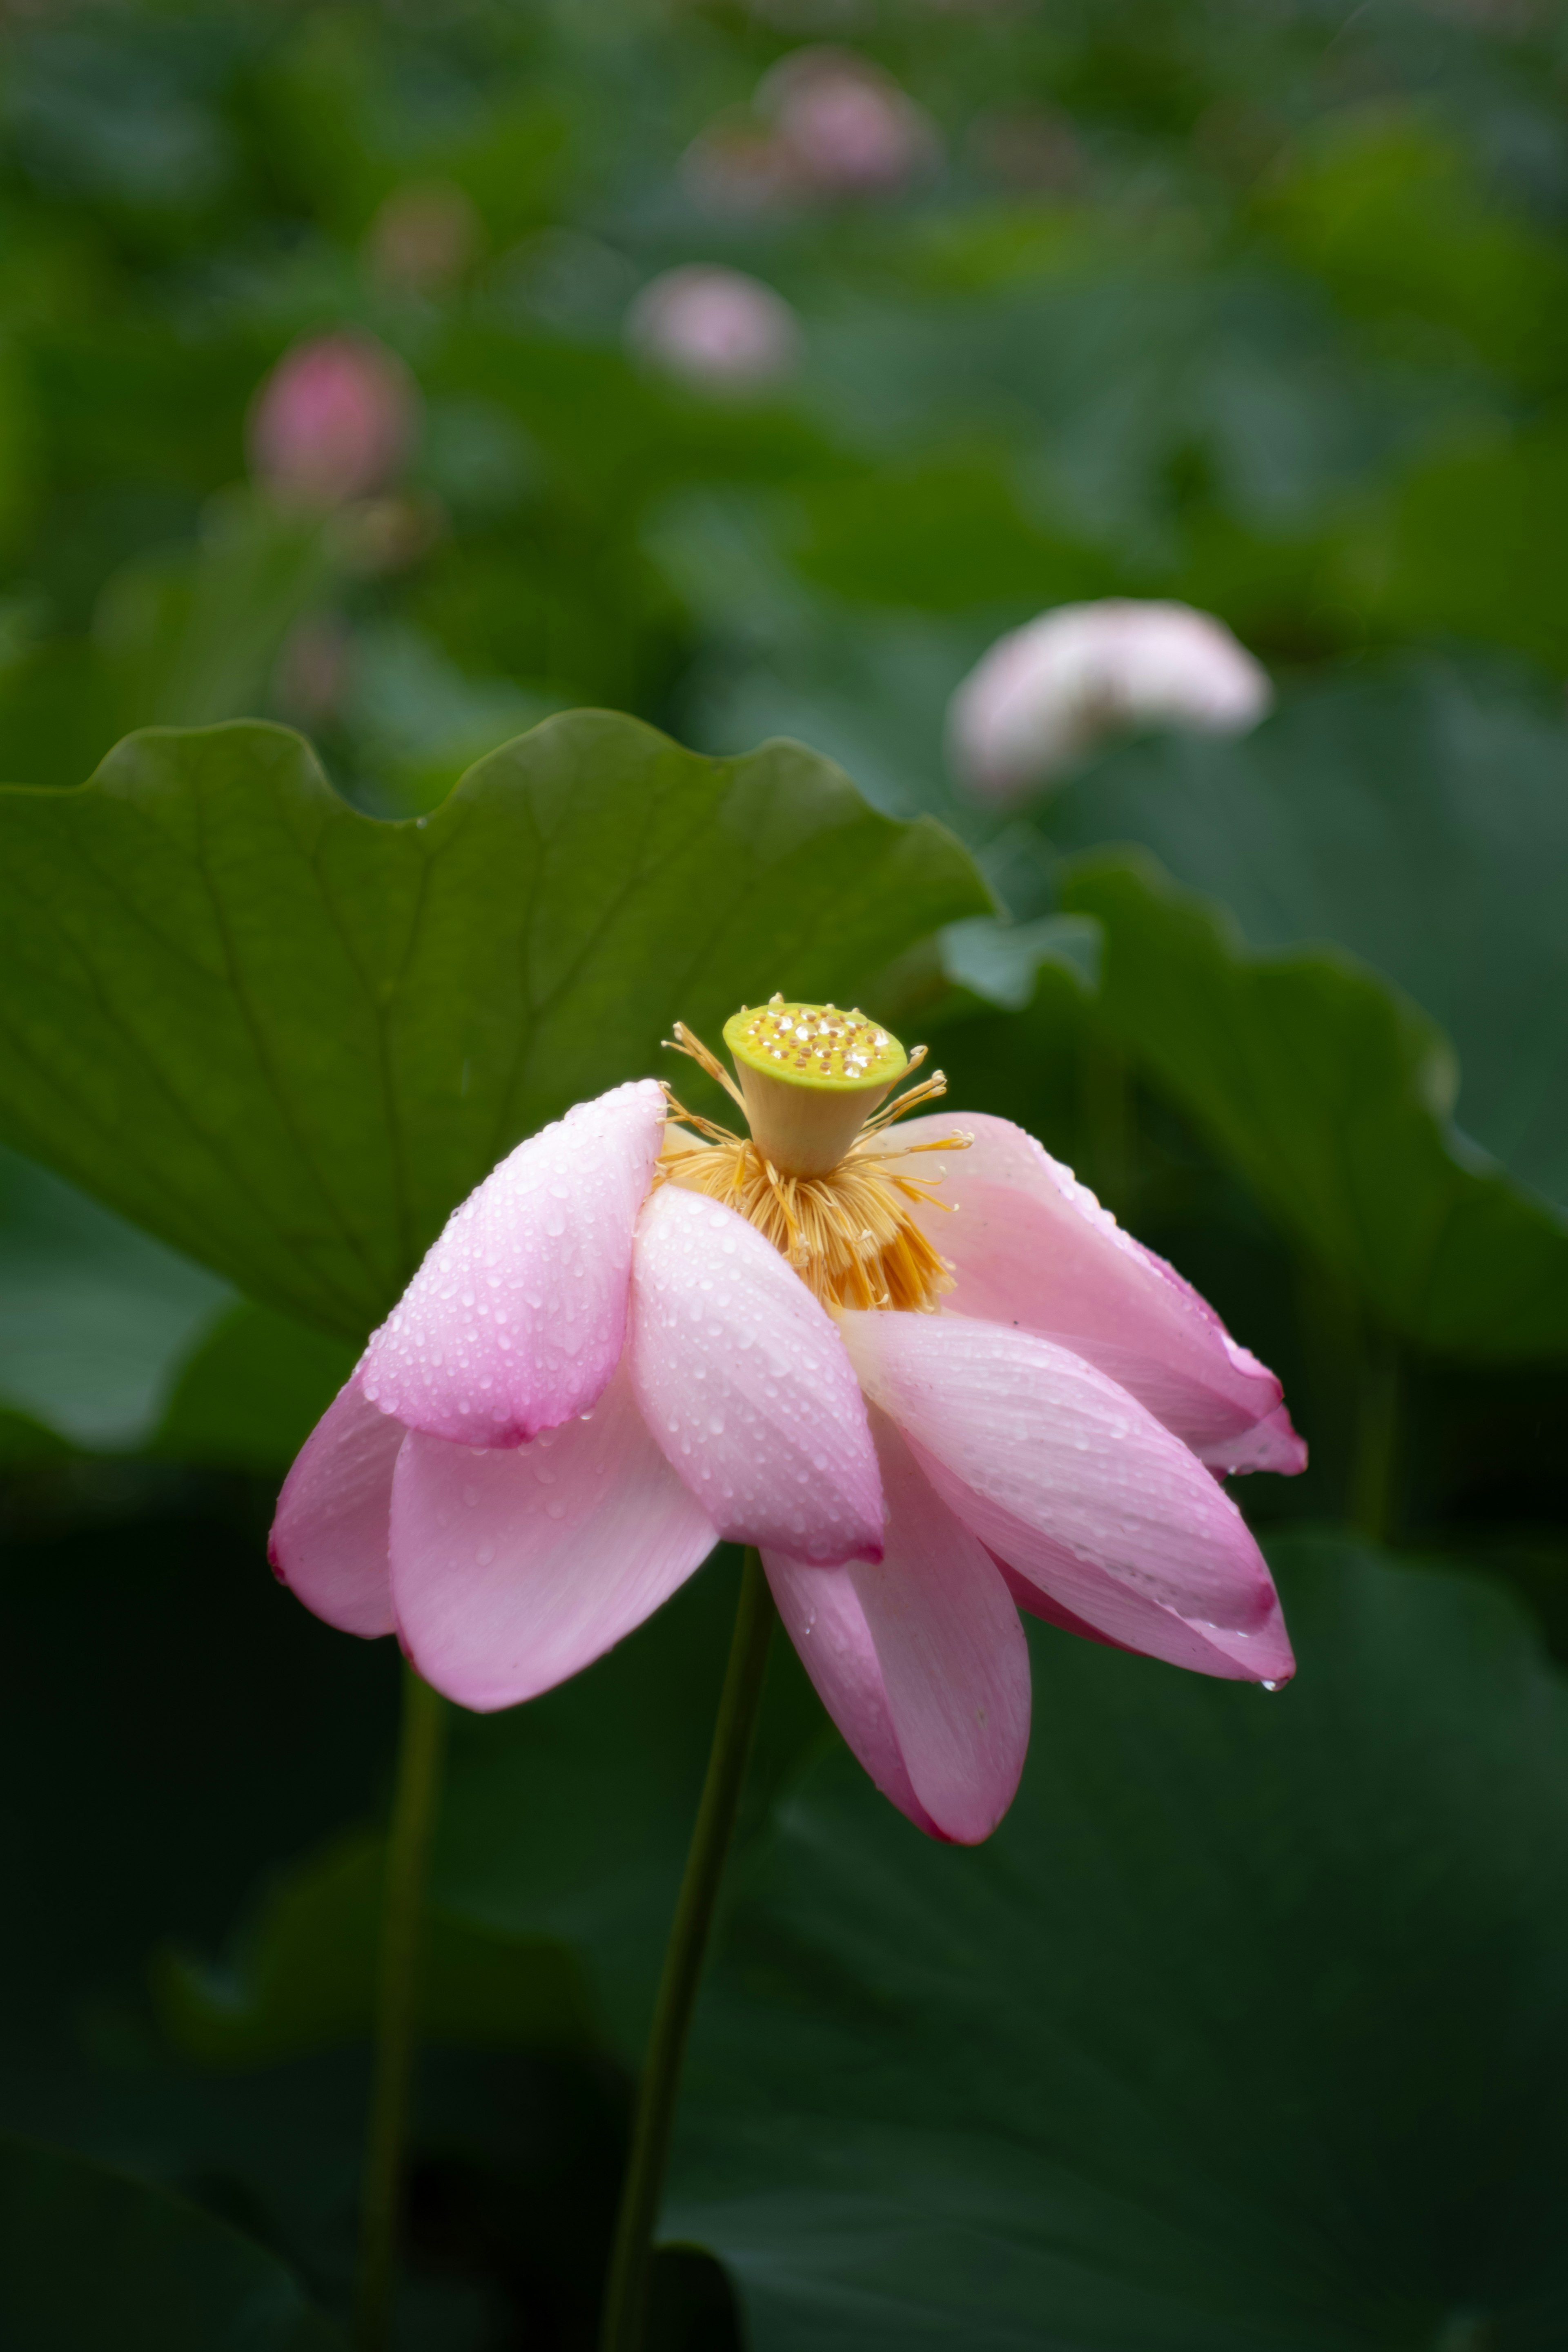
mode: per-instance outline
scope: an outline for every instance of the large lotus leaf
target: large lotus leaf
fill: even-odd
[[[180,1364],[233,1301],[225,1284],[17,1154],[0,1150],[0,1402],[79,1446],[116,1450],[143,1445],[153,1430]]]
[[[893,956],[946,920],[985,909],[986,889],[957,845],[934,825],[901,826],[871,812],[841,772],[796,744],[776,743],[737,761],[706,761],[628,718],[580,712],[549,722],[477,764],[431,817],[385,824],[356,813],[329,789],[306,743],[287,730],[254,722],[131,736],[74,793],[10,787],[0,794],[0,1132],[274,1307],[356,1339],[386,1311],[448,1212],[514,1142],[584,1096],[661,1066],[660,1044],[678,1016],[701,1028],[778,987],[804,997],[852,1002]]]
[[[78,1190],[17,1154],[0,1150],[0,1406],[16,1433],[32,1432],[36,1442],[103,1452],[150,1451],[183,1461],[267,1473],[285,1470],[353,1364],[353,1349],[344,1342],[235,1296],[208,1271],[155,1241]]]
[[[1388,318],[1419,319],[1460,339],[1497,368],[1530,382],[1556,381],[1563,363],[1563,254],[1521,213],[1504,209],[1465,146],[1416,111],[1395,107],[1336,110],[1280,162],[1258,197],[1257,211],[1296,260],[1323,277],[1349,309]]]
[[[179,1367],[148,1450],[177,1460],[266,1474],[284,1473],[353,1367],[356,1350],[348,1343],[249,1301],[240,1301],[217,1318]]]
[[[250,2065],[371,2037],[376,2014],[386,1841],[374,1833],[361,1833],[334,1844],[270,1886],[224,1969],[213,1969],[173,1948],[160,1954],[154,1981],[164,2027],[180,2047],[208,2064]],[[560,1944],[543,1937],[507,1937],[436,1912],[428,1918],[419,1976],[419,2030],[425,2040],[545,2049],[592,2049],[599,2037],[578,1964]]]
[[[1546,2352],[1568,2336],[1568,1703],[1515,1603],[1469,1577],[1389,1564],[1344,1539],[1300,1538],[1275,1549],[1302,1669],[1282,1696],[1205,1680],[1036,1628],[1034,1739],[1020,1797],[992,1842],[972,1852],[928,1843],[894,1812],[846,1756],[821,1765],[783,1809],[773,1847],[755,1864],[699,2018],[665,2231],[714,2248],[740,2288],[753,2352]]]
[[[1374,615],[1383,633],[1396,637],[1458,636],[1523,650],[1560,676],[1568,655],[1568,589],[1557,557],[1568,515],[1568,439],[1560,410],[1530,425],[1500,420],[1452,435],[1406,473],[1368,533],[1372,545],[1349,544],[1347,564],[1375,582]]]
[[[1317,1260],[1346,1279],[1388,1328],[1430,1348],[1498,1360],[1568,1352],[1568,1219],[1514,1184],[1452,1127],[1456,1071],[1445,1039],[1427,1017],[1383,981],[1335,950],[1260,956],[1246,949],[1222,910],[1174,887],[1151,860],[1135,853],[1083,860],[1065,877],[1063,903],[1101,921],[1105,943],[1100,1011],[1113,1034],[1248,1178],[1260,1198]]]
[[[0,2338],[10,2352],[86,2352],[86,2347],[114,2347],[117,2352],[342,2352],[343,2337],[311,2308],[291,2273],[269,2252],[222,2221],[161,2189],[70,2154],[0,2136]]]
[[[1458,1124],[1521,1179],[1563,1204],[1568,1194],[1568,723],[1527,681],[1479,665],[1431,659],[1383,677],[1343,677],[1293,698],[1253,737],[1229,741],[1174,734],[1128,748],[1103,761],[1052,804],[1045,822],[1063,846],[1135,840],[1152,848],[1180,881],[1226,901],[1254,949],[1335,941],[1389,974],[1447,1029],[1459,1055]]]

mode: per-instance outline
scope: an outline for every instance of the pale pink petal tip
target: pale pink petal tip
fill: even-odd
[[[1020,1128],[998,1117],[966,1112],[911,1120],[897,1132],[912,1145],[963,1131],[971,1140],[945,1160],[926,1152],[912,1166],[924,1175],[944,1171],[936,1196],[945,1206],[916,1209],[923,1228],[956,1268],[956,1283],[947,1303],[956,1313],[1023,1327],[1057,1340],[1106,1372],[1211,1466],[1225,1472],[1266,1469],[1291,1475],[1304,1467],[1306,1454],[1282,1407],[1281,1383],[1266,1366],[1234,1340],[1207,1303],[1169,1265],[1126,1234],[1087,1188]]]
[[[268,1558],[277,1576],[308,1609],[338,1629],[371,1638],[394,1630],[389,1579],[389,1523],[394,1465],[407,1432],[365,1399],[357,1371],[329,1406],[294,1463],[281,1491],[268,1544]]]
[[[762,1560],[783,1623],[824,1706],[876,1788],[927,1835],[942,1840],[945,1834],[916,1796],[892,1721],[881,1664],[849,1570],[809,1566],[765,1549]]]
[[[1254,1683],[1273,1691],[1292,1679],[1297,1666],[1277,1597],[1271,1613],[1251,1633],[1241,1635],[1185,1618],[1157,1603],[1140,1601],[1107,1577],[1099,1590],[1098,1614],[1105,1622],[1095,1622],[1068,1608],[1040,1584],[998,1559],[997,1563],[1017,1606],[1033,1616],[1081,1637],[1213,1677]]]
[[[873,1421],[888,1513],[883,1562],[852,1566],[852,1576],[881,1664],[894,1729],[919,1800],[949,1839],[971,1844],[989,1835],[1013,1801],[1027,1753],[1030,1712],[1030,1671],[1026,1639],[1007,1587],[984,1547],[939,1500],[894,1425],[879,1412]]]
[[[1286,1406],[1281,1402],[1274,1411],[1228,1444],[1219,1440],[1200,1457],[1221,1475],[1264,1471],[1292,1476],[1304,1471],[1308,1464],[1307,1443],[1295,1432]]]
[[[925,1832],[953,1843],[977,1843],[994,1831],[1015,1795],[1027,1750],[1030,1721],[1030,1675],[1027,1644],[1002,1573],[980,1545],[940,1503],[891,1423],[876,1414],[873,1422],[888,1508],[885,1559],[837,1570],[812,1567],[769,1551],[763,1558],[787,1628],[823,1702],[877,1786]]]
[[[473,1446],[513,1447],[591,1407],[611,1378],[623,1346],[633,1229],[663,1139],[665,1100],[657,1082],[629,1082],[584,1105],[517,1147],[452,1215],[392,1314],[370,1342],[363,1368],[365,1393],[382,1409],[426,1434]]]
[[[638,1224],[628,1360],[637,1398],[653,1438],[723,1536],[818,1564],[881,1559],[883,1550],[883,1497],[864,1401],[833,1322],[783,1258],[758,1230],[727,1206],[667,1184],[650,1198]]]
[[[528,1699],[577,1673],[644,1620],[702,1563],[716,1539],[713,1526],[649,1436],[622,1371],[591,1412],[515,1450],[476,1450],[423,1434],[411,1435],[398,1464],[392,1506],[392,1583],[401,1636],[418,1672],[447,1696],[474,1710],[491,1710]]]

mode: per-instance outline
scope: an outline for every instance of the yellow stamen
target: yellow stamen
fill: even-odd
[[[665,1043],[669,1049],[680,1051],[696,1062],[708,1076],[728,1095],[744,1115],[746,1108],[744,1097],[735,1082],[706,1045],[681,1021],[674,1024],[674,1037]]]
[[[926,1055],[923,1046],[909,1055],[884,1032],[872,1032],[882,1042],[876,1070],[832,1069],[825,1092],[839,1097],[834,1115],[803,1140],[798,1124],[783,1123],[782,1139],[802,1157],[823,1156],[831,1146],[829,1125],[841,1139],[824,1166],[780,1168],[771,1136],[740,1136],[685,1109],[671,1093],[670,1126],[653,1180],[698,1192],[733,1209],[762,1232],[825,1307],[930,1312],[953,1284],[952,1272],[912,1214],[912,1205],[950,1207],[935,1197],[942,1171],[927,1179],[893,1171],[888,1163],[922,1152],[965,1149],[971,1138],[962,1133],[899,1149],[884,1133],[890,1122],[946,1092],[946,1081],[939,1072],[878,1110],[890,1079],[917,1067]],[[779,1126],[771,1094],[751,1106],[746,1061],[737,1054],[745,1097],[713,1055],[684,1024],[677,1024],[673,1045],[694,1060],[759,1124]],[[767,1013],[811,1018],[814,1040],[820,1014],[841,1059],[841,1037],[847,1035],[852,1054],[864,1050],[858,1032],[873,1030],[858,1013],[841,1016],[831,1008],[784,1006],[776,997]],[[748,1013],[727,1025],[727,1038],[741,1021],[756,1025]],[[857,1118],[846,1128],[843,1114],[852,1107]]]

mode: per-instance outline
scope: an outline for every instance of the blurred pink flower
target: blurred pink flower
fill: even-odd
[[[582,1105],[515,1150],[456,1212],[297,1461],[280,1496],[270,1554],[279,1576],[327,1622],[368,1637],[396,1630],[420,1674],[458,1703],[486,1710],[529,1698],[584,1667],[661,1605],[722,1538],[758,1547],[783,1619],[822,1698],[875,1783],[927,1833],[966,1843],[986,1837],[1011,1801],[1027,1743],[1030,1692],[1019,1607],[1070,1630],[1218,1676],[1277,1683],[1294,1668],[1268,1567],[1219,1478],[1226,1470],[1304,1466],[1275,1381],[1168,1266],[1138,1245],[1029,1135],[998,1117],[923,1118],[889,1133],[896,1105],[854,1130],[862,1102],[810,1173],[783,1174],[790,1129],[769,1130],[747,1086],[753,1139],[706,1126],[694,1138],[656,1082],[640,1080]],[[850,1033],[913,1063],[862,1017],[776,1001],[739,1019],[829,1056]]]
[[[828,194],[880,194],[897,189],[940,163],[942,142],[931,119],[883,68],[850,51],[830,46],[795,50],[773,67],[758,87],[758,110],[773,124],[796,183],[807,190]]]
[[[719,265],[691,264],[664,273],[643,289],[626,313],[626,335],[632,349],[664,371],[703,388],[722,392],[747,392],[783,379],[800,364],[802,344],[800,324],[793,309],[775,290],[752,277]]]
[[[787,55],[765,78],[758,92],[758,110],[772,121],[800,183],[820,193],[840,194],[886,193],[898,188],[940,162],[941,142],[931,119],[883,68],[850,51],[821,46]]]
[[[955,772],[977,798],[1008,803],[1056,780],[1105,737],[1124,730],[1162,725],[1215,733],[1245,732],[1258,723],[1270,709],[1273,693],[1267,673],[1220,621],[1179,603],[1113,599],[1057,608],[997,641],[954,692],[948,712],[949,758]]]
[[[410,456],[418,427],[419,394],[402,362],[372,337],[343,331],[298,343],[284,354],[257,393],[247,425],[252,470],[262,483],[286,502],[324,509],[378,490],[395,478]]]

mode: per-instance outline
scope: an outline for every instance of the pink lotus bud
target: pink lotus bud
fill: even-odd
[[[1141,727],[1167,726],[1204,732],[1240,733],[1257,724],[1270,708],[1273,692],[1266,672],[1218,620],[1179,603],[1113,599],[1057,608],[997,641],[956,689],[947,710],[949,758],[956,773],[976,797],[1004,803],[1053,782],[1107,735]]]
[[[772,120],[794,166],[794,176],[810,191],[833,194],[877,194],[894,190],[940,162],[940,139],[930,119],[883,68],[849,52],[827,47],[792,52],[767,75],[757,94],[759,110]]]
[[[785,377],[800,363],[802,338],[795,311],[776,291],[756,278],[721,266],[693,264],[665,272],[642,289],[627,313],[626,334],[632,348],[662,369],[698,386],[719,392],[749,390]]]
[[[344,331],[302,342],[287,352],[259,390],[248,421],[249,453],[255,476],[281,499],[298,505],[326,509],[381,488],[397,475],[410,454],[417,428],[419,395],[402,362],[372,337]]]

